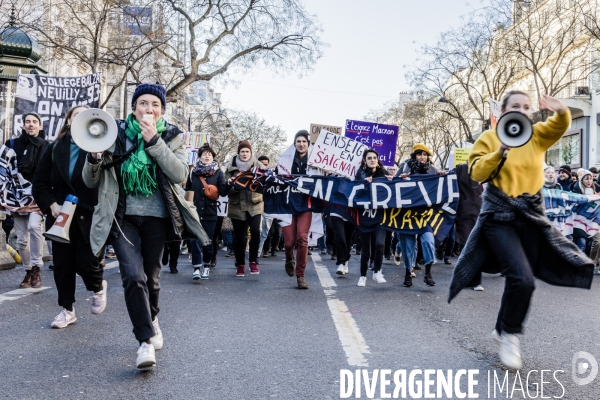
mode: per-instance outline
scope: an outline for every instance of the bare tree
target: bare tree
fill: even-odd
[[[206,122],[202,124],[203,130],[211,133],[211,145],[217,154],[216,158],[224,162],[230,159],[236,154],[239,141],[244,140],[248,140],[251,144],[254,157],[265,155],[270,158],[272,165],[276,162],[280,154],[288,147],[287,136],[280,126],[269,125],[264,119],[255,113],[242,110],[230,110],[228,114],[228,120],[224,120],[217,117],[208,117]]]
[[[140,16],[132,14],[127,0],[62,0],[58,2],[42,1],[26,10],[20,11],[17,16],[18,24],[33,35],[41,46],[50,50],[56,60],[66,64],[79,67],[82,73],[104,72],[111,81],[110,89],[101,102],[100,107],[104,107],[115,91],[131,76],[136,77],[140,70],[156,63],[152,56],[156,49],[168,42],[170,38],[162,34],[161,21],[149,26]],[[0,19],[6,19],[6,10],[1,8]],[[148,3],[147,7],[141,7],[152,11],[153,3]],[[124,21],[125,17],[130,27],[126,30]]]
[[[185,49],[178,49],[174,44],[161,50],[163,55],[179,68],[179,74],[173,85],[168,90],[168,101],[174,101],[182,90],[194,82],[203,80],[208,81],[234,68],[240,72],[262,67],[272,67],[279,73],[293,71],[301,73],[310,69],[317,59],[321,57],[323,44],[320,39],[321,30],[315,16],[308,13],[300,0],[189,0],[187,8],[179,0],[164,0],[165,25],[178,26],[182,24],[186,27],[187,45]]]
[[[441,110],[456,121],[464,140],[471,143],[475,141],[474,133],[479,129],[485,129],[489,115],[489,107],[487,103],[488,98],[498,99],[505,93],[511,82],[511,78],[518,72],[518,61],[506,55],[508,48],[507,40],[499,33],[507,22],[491,10],[486,8],[472,12],[463,18],[459,27],[442,33],[435,45],[422,45],[421,56],[407,74],[408,81],[428,98],[438,98],[446,105]]]
[[[413,102],[406,104],[404,111],[403,126],[405,130],[410,136],[412,141],[411,146],[415,143],[424,143],[431,149],[434,155],[434,160],[438,165],[442,167],[446,166],[450,152],[453,147],[460,147],[460,130],[456,129],[457,121],[446,113],[442,112],[440,103],[435,98],[425,99],[421,97]],[[412,153],[412,148],[406,150]]]
[[[596,49],[589,33],[594,31],[585,27],[592,25],[583,10],[568,2],[550,2],[540,5],[515,4],[513,8],[497,0],[499,11],[513,15],[513,25],[505,32],[513,52],[525,71],[531,74],[532,78],[527,89],[534,98],[539,98],[543,94],[565,98],[580,95],[589,96],[589,77],[599,69],[596,57],[589,57]],[[547,117],[544,112],[542,118]]]
[[[405,110],[406,104],[396,101],[389,101],[379,108],[370,110],[363,118],[366,121],[382,123],[390,125],[394,125],[399,127],[399,135],[396,144],[395,162],[398,163],[407,157],[412,151],[412,147],[415,142],[413,140],[411,127],[406,124],[410,123],[406,116]]]

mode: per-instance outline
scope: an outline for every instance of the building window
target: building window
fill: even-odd
[[[574,168],[581,168],[581,139],[582,129],[569,131],[556,143],[546,152],[546,164],[554,166],[569,165]]]

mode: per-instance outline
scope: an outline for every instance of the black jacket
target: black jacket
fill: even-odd
[[[33,161],[33,167],[31,171],[26,171],[19,167],[19,172],[24,178],[30,182],[32,182],[40,159],[42,155],[50,143],[45,138],[45,131],[41,129],[35,142],[39,145],[35,146],[27,133],[23,130],[20,136],[16,138],[7,140],[5,143],[7,147],[11,148],[15,151],[18,165],[22,162],[24,157],[27,156],[26,150],[29,149],[28,153],[34,151],[36,155]]]
[[[308,164],[307,165],[308,157],[308,153],[307,153],[302,157],[301,158],[296,150],[292,166],[292,174],[297,175],[305,175],[307,174],[307,170]]]
[[[374,173],[369,169],[370,170],[360,168],[357,173],[355,178],[357,181],[366,179],[367,177],[371,177],[375,178],[384,177],[386,176],[386,172],[384,169],[380,168],[376,168],[376,170]]]
[[[116,222],[121,226],[126,212],[126,196],[121,175],[121,165],[138,146],[137,142],[127,151],[126,121],[122,120],[116,120],[118,128],[118,133],[112,157],[112,162],[102,165],[103,169],[114,167],[114,171],[116,175],[119,186],[119,198],[115,215]],[[189,232],[185,232],[185,226],[169,181],[162,171],[159,165],[156,165],[156,173],[158,188],[163,195],[173,225],[173,229],[169,231],[166,241],[175,241],[190,238]],[[166,130],[162,133],[161,137],[166,144],[182,133],[179,128],[171,124],[167,124]],[[110,235],[116,238],[120,236],[120,232],[117,224],[113,223]],[[155,137],[145,144],[146,149],[156,144],[159,138],[157,134]],[[90,155],[87,160],[92,163],[97,163]]]
[[[211,200],[204,195],[204,187],[198,175],[192,172],[191,172],[188,179],[185,190],[194,192],[194,205],[195,205],[201,221],[212,221],[217,220],[217,204],[218,200]],[[207,184],[217,186],[220,196],[226,196],[230,189],[227,184],[224,173],[218,168],[213,175],[204,177]]]
[[[92,189],[87,187],[82,179],[82,171],[87,153],[80,150],[73,173],[72,180],[69,179],[70,150],[70,135],[66,135],[48,147],[42,155],[32,182],[32,193],[37,204],[43,213],[47,215],[46,224],[47,228],[51,227],[55,220],[51,212],[50,206],[55,202],[61,206],[69,194],[77,196],[78,202],[75,212],[74,218],[78,225],[85,241],[89,242],[91,225],[94,208],[98,201],[98,192],[97,188]]]

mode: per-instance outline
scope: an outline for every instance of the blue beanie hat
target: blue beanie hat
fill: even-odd
[[[132,97],[132,108],[134,107],[138,98],[142,95],[146,94],[150,94],[155,96],[159,98],[163,107],[166,108],[166,92],[165,88],[161,85],[157,84],[150,84],[144,83],[137,86],[134,93]]]

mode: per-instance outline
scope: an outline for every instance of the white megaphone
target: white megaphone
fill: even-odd
[[[69,244],[70,242],[69,230],[78,201],[77,197],[73,195],[68,195],[64,203],[61,207],[60,212],[53,226],[47,232],[43,234],[47,239],[63,243]]]
[[[74,118],[71,124],[71,135],[75,143],[83,150],[92,153],[97,153],[102,152],[111,147],[116,140],[118,131],[115,119],[108,113],[100,109],[93,108],[82,111]]]
[[[501,116],[497,123],[496,130],[497,135],[500,141],[505,145],[512,148],[515,148],[523,146],[531,139],[533,132],[533,126],[531,120],[523,113],[516,111],[512,111],[506,113]]]

